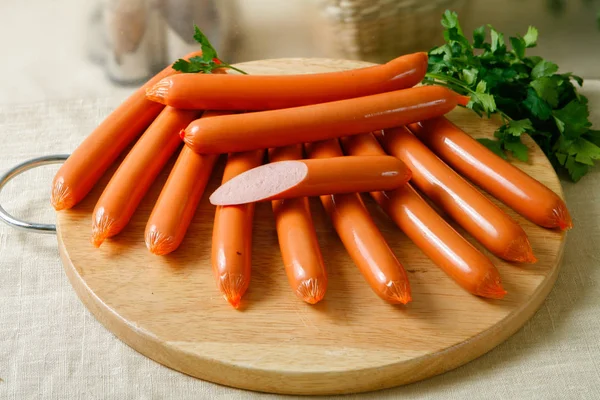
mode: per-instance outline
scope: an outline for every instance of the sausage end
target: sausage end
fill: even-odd
[[[156,255],[165,255],[170,253],[174,251],[177,247],[173,236],[169,236],[165,235],[156,229],[156,226],[152,226],[151,228],[146,231],[145,238],[145,242],[147,247],[150,252]]]
[[[107,237],[104,235],[92,234],[91,239],[90,237],[90,242],[95,248],[99,248],[104,241]]]
[[[534,263],[538,261],[534,254],[530,243],[527,237],[523,231],[523,234],[514,239],[509,245],[504,253],[502,258],[503,258],[509,261],[521,263]]]
[[[388,281],[385,285],[385,289],[382,291],[381,296],[383,299],[392,304],[406,304],[412,301],[412,298],[410,286],[408,280],[401,280],[399,281]]]
[[[496,268],[492,268],[494,269],[490,270],[477,289],[474,294],[483,297],[491,299],[503,299],[507,292],[502,285],[500,276]]]
[[[557,205],[553,211],[553,213],[556,219],[556,223],[561,230],[569,230],[573,228],[573,224],[572,219],[568,210],[563,201]]]
[[[458,96],[457,100],[457,104],[466,107],[470,100],[470,97],[468,96],[464,96],[460,95],[462,96]]]
[[[109,237],[113,235],[113,230],[115,227],[114,219],[108,217],[105,211],[104,207],[100,207],[99,209],[95,210],[93,219],[92,224],[92,235],[90,240],[93,245],[97,248]]]
[[[239,274],[234,274],[227,273],[220,275],[217,284],[219,289],[222,293],[226,301],[230,304],[236,309],[238,309],[240,305],[242,297],[246,290],[248,286],[248,281],[243,275]]]
[[[163,79],[150,88],[146,89],[146,98],[151,101],[163,104],[166,104],[165,101],[168,91],[171,86],[171,81],[167,79]]]
[[[238,295],[233,297],[228,297],[227,295],[224,295],[225,300],[234,308],[238,310],[241,302],[241,296]]]
[[[75,204],[71,189],[66,185],[62,177],[55,180],[52,187],[51,196],[50,200],[52,205],[56,211],[59,211],[72,208]]]
[[[315,304],[323,299],[326,291],[326,279],[320,278],[310,278],[302,281],[299,285],[296,290],[296,294],[299,298],[307,303],[311,304]]]

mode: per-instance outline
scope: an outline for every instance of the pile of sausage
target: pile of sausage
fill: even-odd
[[[299,298],[313,305],[326,295],[327,276],[306,197],[318,195],[344,247],[374,292],[387,302],[405,304],[412,300],[408,277],[363,204],[360,192],[368,192],[400,229],[455,282],[474,295],[497,299],[505,296],[499,273],[492,261],[461,236],[423,199],[422,194],[493,254],[510,262],[531,263],[536,261],[525,231],[510,217],[462,177],[466,178],[529,220],[545,228],[569,229],[573,225],[565,204],[554,192],[491,152],[443,116],[458,105],[466,105],[469,99],[440,86],[417,86],[427,71],[426,53],[408,54],[382,65],[340,72],[297,75],[265,76],[230,74],[180,74],[168,67],[145,84],[107,117],[81,144],[59,170],[52,184],[52,203],[56,210],[69,209],[81,201],[126,148],[137,140],[106,186],[93,211],[92,243],[96,246],[123,230],[151,185],[174,153],[182,148],[147,222],[145,238],[148,249],[159,256],[175,251],[182,242],[220,154],[228,155],[221,186],[210,198],[216,206],[212,240],[212,266],[218,289],[236,309],[250,282],[252,232],[254,204],[258,201],[272,202],[281,253],[290,285]]]

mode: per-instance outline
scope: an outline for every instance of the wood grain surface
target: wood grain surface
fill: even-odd
[[[208,195],[219,185],[223,167],[221,159],[181,248],[170,255],[161,257],[150,254],[144,245],[144,230],[147,219],[170,170],[171,163],[155,183],[125,230],[96,250],[90,243],[91,213],[96,201],[114,170],[108,172],[90,195],[74,209],[60,212],[57,219],[59,248],[66,272],[76,292],[98,320],[128,345],[159,363],[193,376],[225,385],[258,391],[295,394],[325,394],[367,391],[413,382],[453,369],[487,352],[518,330],[540,306],[556,280],[563,251],[565,234],[535,226],[501,205],[527,232],[539,262],[534,265],[512,265],[490,256],[499,269],[508,295],[502,300],[486,300],[466,293],[429,260],[385,215],[367,195],[363,197],[376,222],[409,275],[414,301],[406,306],[392,306],[383,302],[370,289],[343,248],[318,200],[311,199],[312,211],[329,278],[329,287],[324,301],[313,306],[301,302],[289,288],[281,260],[270,203],[257,205],[254,232],[252,282],[239,310],[232,309],[217,291],[210,266],[210,245],[214,208],[208,201]],[[239,64],[251,74],[312,73],[362,67],[367,63],[322,59],[278,59]],[[531,154],[530,163],[514,163],[562,196],[561,186],[549,162],[530,139],[526,138]],[[495,127],[492,122],[480,119],[467,110],[457,109],[447,117],[475,137],[491,137]]]

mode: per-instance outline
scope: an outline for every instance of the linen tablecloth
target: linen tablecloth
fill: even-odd
[[[80,302],[63,272],[54,236],[24,233],[0,224],[0,399],[247,399],[280,397],[227,388],[190,377],[162,366],[129,348],[102,326]],[[568,235],[563,264],[556,285],[541,308],[525,326],[507,341],[480,358],[458,369],[425,381],[402,387],[366,394],[352,395],[348,398],[383,398],[424,399],[428,398],[543,399],[600,399],[600,199],[600,168],[596,168],[578,184],[562,181],[575,226]],[[120,102],[119,98],[34,103],[14,106],[0,106],[0,172],[30,158],[56,153],[69,153]],[[25,219],[42,222],[54,222],[54,213],[48,202],[50,182],[58,166],[48,166],[25,173],[7,186],[0,197],[0,201],[9,211]],[[600,82],[588,81],[583,92],[589,96],[596,127],[600,127]]]

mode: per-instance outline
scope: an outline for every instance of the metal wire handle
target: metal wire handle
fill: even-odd
[[[69,156],[68,154],[56,154],[35,158],[24,162],[14,167],[1,176],[0,177],[0,193],[5,185],[12,179],[24,172],[37,167],[52,164],[63,163]],[[0,220],[12,227],[25,231],[46,234],[56,234],[56,225],[52,224],[46,224],[34,223],[21,220],[12,216],[0,205]]]

